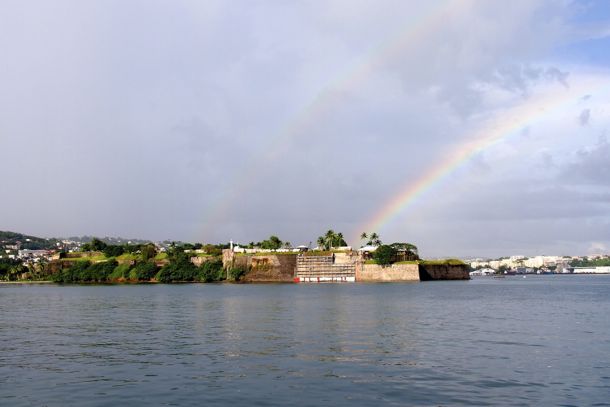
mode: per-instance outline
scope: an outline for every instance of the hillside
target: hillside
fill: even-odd
[[[9,245],[13,245],[20,244],[21,249],[31,249],[35,250],[44,249],[51,249],[56,247],[58,240],[53,238],[49,239],[34,236],[26,235],[20,233],[8,231],[0,231],[0,245],[4,246]]]

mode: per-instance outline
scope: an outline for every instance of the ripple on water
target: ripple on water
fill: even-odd
[[[610,366],[606,355],[610,337],[610,279],[573,276],[570,280],[552,276],[528,279],[524,281],[444,282],[409,285],[334,285],[318,286],[286,285],[72,286],[0,287],[0,344],[0,405],[22,406],[172,405],[379,405],[608,405]]]

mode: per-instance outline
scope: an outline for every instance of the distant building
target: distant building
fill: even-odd
[[[603,266],[601,267],[574,267],[574,269],[573,273],[578,274],[610,274],[610,266]]]

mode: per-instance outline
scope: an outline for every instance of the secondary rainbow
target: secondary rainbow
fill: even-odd
[[[406,210],[423,194],[432,188],[467,162],[476,154],[490,148],[504,139],[529,125],[541,120],[549,114],[557,111],[588,94],[596,93],[608,87],[608,81],[596,79],[584,83],[577,87],[559,90],[531,100],[508,111],[488,125],[479,130],[465,143],[461,145],[448,156],[439,161],[438,165],[430,169],[413,182],[409,181],[400,188],[400,192],[387,201],[374,216],[354,232],[358,233],[363,231],[372,232],[379,232],[396,216]],[[354,240],[358,241],[358,237],[354,233]]]
[[[268,152],[256,157],[249,163],[230,189],[206,212],[203,222],[209,228],[213,222],[223,219],[225,211],[232,207],[232,203],[237,202],[246,194],[250,186],[255,185],[255,180],[263,174],[268,162],[273,160],[289,147],[289,142],[300,134],[303,134],[310,124],[314,123],[323,114],[328,111],[339,102],[338,91],[344,90],[355,89],[374,72],[421,39],[433,31],[462,8],[466,7],[469,3],[459,0],[448,0],[438,2],[416,21],[409,24],[372,52],[359,63],[337,76],[326,85],[311,101],[298,111],[267,143],[268,148],[261,149]]]

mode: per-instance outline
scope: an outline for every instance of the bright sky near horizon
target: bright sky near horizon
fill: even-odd
[[[0,229],[44,236],[96,235],[212,242],[261,240],[272,234],[296,244],[308,244],[329,228],[343,232],[354,246],[361,231],[378,232],[385,242],[408,241],[417,244],[425,257],[609,253],[610,247],[610,1],[510,1],[440,0],[425,2],[396,0],[264,1],[58,1],[2,0],[0,6],[0,155],[2,162],[2,193],[0,201]]]

